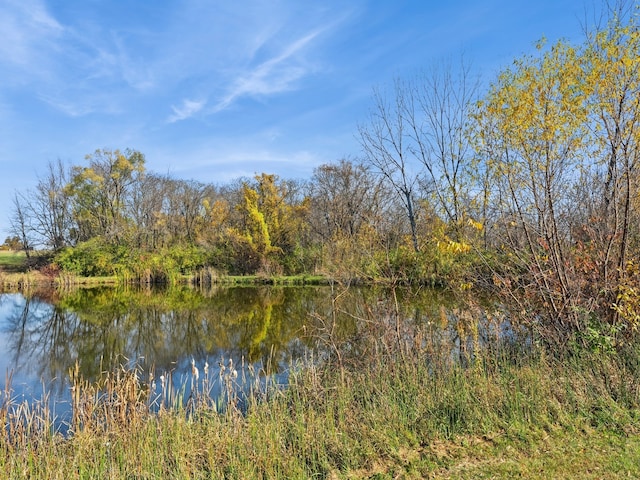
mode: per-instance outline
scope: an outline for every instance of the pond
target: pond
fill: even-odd
[[[84,288],[66,292],[50,290],[24,295],[20,293],[0,293],[0,370],[10,381],[10,389],[5,389],[4,396],[18,401],[42,398],[45,393],[55,401],[63,404],[70,394],[69,373],[77,367],[82,378],[90,381],[121,366],[140,369],[141,375],[149,380],[170,377],[177,388],[183,386],[186,395],[194,385],[193,368],[198,368],[200,383],[205,368],[212,379],[221,376],[220,366],[224,365],[227,370],[231,361],[242,378],[250,372],[257,372],[285,385],[289,367],[313,352],[317,353],[358,336],[363,324],[401,318],[403,323],[429,325],[432,332],[451,341],[458,351],[469,341],[459,326],[465,318],[457,300],[441,291],[422,289],[400,291],[369,287],[348,288],[320,287],[215,287],[204,290],[185,286],[168,288]]]

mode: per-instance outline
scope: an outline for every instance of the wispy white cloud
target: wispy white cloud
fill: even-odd
[[[2,0],[0,4],[0,30],[4,40],[0,43],[0,74],[4,81],[0,86],[0,96],[5,88],[18,88],[67,116],[76,117],[98,112],[109,114],[122,111],[132,96],[150,91],[156,85],[156,78],[138,44],[140,37],[150,36],[148,26],[135,31],[122,33],[116,28],[110,29],[108,23],[99,26],[86,19],[81,13],[76,17],[55,16],[45,0]]]
[[[24,73],[35,74],[36,70],[40,70],[45,62],[46,57],[56,46],[56,42],[64,32],[64,28],[53,16],[49,14],[42,0],[8,0],[0,4],[0,30],[3,38],[0,44],[0,66],[4,64],[5,68],[10,69],[17,68]]]
[[[238,99],[245,96],[258,96],[284,92],[293,88],[296,81],[308,74],[312,69],[301,59],[296,59],[296,55],[300,53],[317,37],[326,29],[320,28],[309,33],[287,45],[279,54],[246,71],[239,74],[224,97],[212,108],[212,113],[218,112],[225,109]]]
[[[198,112],[205,106],[206,102],[205,100],[199,100],[195,101],[193,100],[185,99],[180,107],[173,106],[171,107],[173,114],[169,116],[168,121],[169,123],[173,123],[179,121],[189,118]]]
[[[40,95],[39,99],[55,109],[70,117],[80,117],[88,114],[94,111],[95,106],[90,104],[83,103],[76,101],[69,102],[64,99],[63,96],[49,95]]]
[[[68,55],[68,61],[77,64],[76,83],[85,86],[94,86],[102,88],[102,82],[111,84],[118,88],[130,88],[135,91],[146,92],[156,85],[155,74],[147,58],[134,58],[136,49],[134,40],[127,44],[117,32],[109,32],[106,36],[96,35],[76,28],[73,33],[74,51]]]
[[[115,64],[117,75],[121,77],[127,85],[136,90],[142,92],[148,91],[155,87],[156,81],[152,66],[148,62],[141,58],[137,59],[133,59],[131,49],[119,36],[114,35],[115,55]]]
[[[241,98],[266,96],[298,89],[302,80],[318,70],[318,60],[313,55],[319,36],[336,23],[335,16],[330,19],[324,9],[319,16],[307,15],[295,3],[276,1],[267,5],[261,1],[250,2],[250,8],[214,5],[205,0],[194,0],[183,8],[165,7],[154,10],[159,27],[146,22],[108,15],[118,8],[100,6],[74,7],[74,16],[41,0],[0,0],[0,30],[4,38],[0,45],[0,73],[7,83],[18,85],[53,108],[70,117],[127,111],[129,105],[142,97],[155,98],[156,108],[171,108],[164,118],[170,124],[189,118],[198,113],[215,113],[228,108]],[[144,7],[135,7],[133,13],[140,15]],[[212,98],[210,103],[199,98]]]

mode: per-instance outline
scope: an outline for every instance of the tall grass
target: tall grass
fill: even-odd
[[[240,389],[244,368],[237,373],[227,363],[212,377],[207,366],[194,364],[191,389],[171,390],[172,382],[155,376],[143,379],[139,369],[119,369],[90,384],[82,379],[75,368],[71,373],[73,414],[66,437],[56,431],[45,400],[36,407],[12,402],[9,382],[6,386],[0,416],[7,428],[0,437],[0,470],[8,478],[377,478],[445,476],[462,468],[455,449],[461,444],[474,449],[478,441],[507,456],[510,448],[535,451],[539,444],[574,438],[614,438],[618,462],[609,473],[640,475],[640,452],[618,448],[622,440],[640,432],[640,346],[631,344],[618,354],[599,355],[586,351],[556,357],[531,343],[527,348],[504,339],[485,345],[488,330],[468,320],[456,327],[457,337],[445,335],[440,325],[407,325],[392,313],[387,316],[362,318],[357,331],[347,338],[334,336],[330,317],[320,335],[325,353],[291,366],[288,388],[262,382],[254,371],[245,382],[250,388]],[[224,393],[215,398],[210,387],[216,381]],[[516,464],[507,476],[522,472]],[[241,392],[250,392],[240,407]],[[573,476],[579,472],[563,471],[561,476]]]

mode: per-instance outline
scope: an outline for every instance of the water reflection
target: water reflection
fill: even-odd
[[[0,294],[0,346],[3,350],[0,367],[5,372],[13,371],[13,390],[19,394],[41,395],[43,384],[47,391],[62,394],[67,390],[69,372],[77,363],[81,377],[91,380],[126,363],[154,371],[157,379],[162,372],[170,372],[175,379],[189,378],[192,358],[201,369],[205,362],[216,367],[220,359],[234,359],[236,365],[252,365],[258,369],[270,368],[273,374],[285,368],[312,348],[329,350],[344,345],[353,352],[368,348],[360,339],[389,322],[402,322],[404,341],[423,341],[427,332],[429,345],[438,345],[458,355],[465,354],[478,338],[489,337],[497,331],[489,322],[477,323],[479,318],[488,318],[485,310],[472,312],[468,307],[460,308],[460,300],[438,291],[426,290],[392,290],[376,288],[284,287],[264,286],[199,290],[187,287],[163,289],[103,288],[80,289],[65,293],[50,291],[30,295]],[[418,325],[421,337],[416,335]]]
[[[252,363],[269,360],[275,366],[285,363],[309,346],[311,340],[305,336],[308,314],[329,293],[322,289],[239,288],[210,290],[205,293],[186,288],[161,291],[105,288],[81,289],[58,298],[44,300],[40,295],[27,296],[6,294],[0,296],[1,313],[0,326],[4,351],[3,368],[13,369],[16,375],[41,378],[48,382],[65,377],[78,360],[83,378],[94,379],[103,371],[116,367],[125,360],[142,361],[158,370],[173,370],[181,359],[225,356],[242,357]]]

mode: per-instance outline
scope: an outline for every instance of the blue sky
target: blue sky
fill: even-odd
[[[146,154],[148,170],[181,178],[220,183],[261,172],[275,173],[285,178],[308,178],[316,165],[358,155],[357,125],[366,121],[373,88],[389,84],[395,77],[408,78],[444,59],[458,59],[463,54],[486,81],[519,56],[532,52],[537,39],[581,41],[581,19],[598,4],[573,0],[314,0],[0,0],[0,243],[8,233],[14,191],[32,187],[51,161],[59,159],[73,165],[84,165],[84,156],[100,148],[134,148]]]

